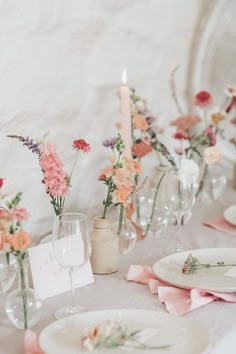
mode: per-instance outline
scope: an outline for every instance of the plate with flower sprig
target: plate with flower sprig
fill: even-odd
[[[181,288],[188,289],[198,288],[206,291],[226,293],[236,292],[236,248],[208,248],[206,249],[199,249],[173,254],[165,257],[159,260],[153,265],[152,269],[155,275],[161,280],[167,283]],[[228,276],[227,272],[232,268],[235,269],[234,276]]]
[[[98,353],[121,354],[131,350],[136,353],[144,354],[149,353],[165,353],[172,354],[176,353],[187,354],[200,354],[207,348],[208,342],[208,334],[205,328],[199,323],[187,318],[177,317],[168,314],[158,313],[155,311],[129,309],[127,310],[113,310],[95,311],[83,313],[60,320],[51,324],[42,331],[39,338],[39,343],[41,348],[45,354],[76,354],[90,352]]]

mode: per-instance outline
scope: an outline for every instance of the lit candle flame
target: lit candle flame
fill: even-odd
[[[122,82],[125,86],[127,82],[127,77],[126,70],[125,68],[122,75]]]

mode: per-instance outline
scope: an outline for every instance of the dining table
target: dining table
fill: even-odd
[[[177,227],[173,225],[168,227],[165,233],[156,237],[146,237],[145,239],[137,241],[135,246],[129,254],[125,255],[120,255],[119,262],[119,268],[117,272],[107,275],[94,275],[96,283],[76,289],[75,295],[77,303],[85,308],[89,311],[114,309],[142,309],[155,311],[157,316],[167,312],[164,304],[159,302],[157,296],[152,294],[147,286],[137,283],[127,281],[126,276],[130,265],[147,265],[151,267],[158,260],[168,254],[170,244],[175,245],[176,239]],[[181,232],[184,238],[184,244],[187,250],[204,248],[229,247],[236,248],[236,236],[232,236],[203,225],[204,221],[223,216],[223,212],[227,207],[236,203],[236,191],[232,187],[231,182],[228,182],[226,189],[221,198],[209,204],[204,204],[198,199],[192,211],[192,217],[186,225],[181,226]],[[236,321],[236,304],[218,300],[187,313],[183,316],[189,319],[198,321],[209,333],[209,343],[206,352],[210,353],[217,344],[217,341],[228,333],[234,328]],[[1,295],[0,308],[0,354],[24,354],[24,331],[16,329],[9,321],[5,312],[5,302],[7,294]],[[66,305],[70,302],[70,293],[68,292],[43,300],[43,308],[41,319],[33,329],[39,335],[44,328],[55,320],[54,313],[57,309]],[[138,352],[142,354],[142,349]]]

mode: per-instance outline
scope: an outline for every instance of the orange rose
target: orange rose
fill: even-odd
[[[9,243],[15,251],[21,251],[25,249],[29,245],[31,241],[30,242],[30,237],[28,233],[23,230],[21,230],[16,232],[15,232],[9,241]]]
[[[133,120],[134,126],[135,128],[141,130],[141,131],[145,131],[147,130],[149,126],[145,118],[144,117],[140,115],[135,115],[137,116],[134,116]]]

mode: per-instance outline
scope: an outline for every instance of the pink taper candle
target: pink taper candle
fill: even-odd
[[[130,97],[130,90],[128,86],[126,84],[126,71],[125,68],[122,77],[122,85],[120,88],[121,111],[121,125],[122,125],[121,129],[121,133],[125,148],[123,155],[129,158],[131,158],[132,154],[131,153],[132,142],[131,123],[131,118]]]

